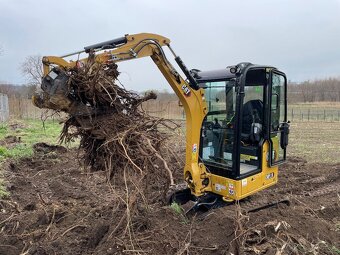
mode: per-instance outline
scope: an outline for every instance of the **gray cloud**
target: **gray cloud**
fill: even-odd
[[[313,0],[258,0],[230,1],[176,0],[168,1],[146,0],[103,0],[99,1],[81,0],[70,1],[62,0],[52,2],[39,0],[0,0],[0,44],[3,50],[0,60],[0,80],[19,84],[25,82],[19,71],[19,64],[28,55],[59,55],[81,49],[87,45],[128,34],[143,32],[159,33],[172,39],[172,46],[190,68],[197,68],[203,70],[221,68],[243,61],[273,65],[286,72],[290,80],[297,81],[340,75],[340,0],[319,1]],[[120,64],[122,73],[121,79],[127,88],[139,91],[149,89],[169,89],[164,79],[149,58]]]

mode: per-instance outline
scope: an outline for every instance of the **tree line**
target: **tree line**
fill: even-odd
[[[335,102],[340,102],[340,78],[328,78],[326,79],[322,79],[311,81],[307,81],[299,83],[289,82],[288,85],[288,99],[289,103],[308,102],[318,102],[322,101]],[[40,87],[40,83],[42,75],[42,67],[41,56],[36,55],[32,56],[28,56],[20,65],[20,71],[27,81],[25,85],[17,85],[0,83],[0,93],[6,94],[11,97],[12,96],[23,98],[31,98],[38,87]],[[156,91],[158,95],[157,101],[174,101],[178,100],[177,96],[172,92],[168,92],[166,89],[162,91]]]
[[[288,83],[288,99],[289,103],[310,102],[318,102],[322,101],[333,102],[340,102],[340,79],[332,78],[327,79],[312,81],[308,81],[297,84],[298,83]],[[38,82],[37,81],[33,82],[30,82],[24,85],[16,85],[4,83],[0,83],[0,93],[5,94],[9,96],[14,96],[18,98],[31,98],[36,90]],[[174,101],[178,100],[177,96],[174,93],[163,90],[164,91],[156,91],[157,95],[158,95],[157,100],[162,101]]]
[[[293,103],[302,102],[318,102],[322,101],[333,102],[340,102],[340,78],[329,78],[327,79],[323,79],[312,81],[307,81],[300,83],[288,83],[288,98],[289,102]]]

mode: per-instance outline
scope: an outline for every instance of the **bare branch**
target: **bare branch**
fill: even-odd
[[[38,55],[33,55],[26,57],[26,59],[20,64],[20,68],[21,72],[26,79],[30,86],[31,85],[36,85],[34,86],[40,85],[42,76],[43,76],[42,65],[42,60],[41,62],[42,57]]]

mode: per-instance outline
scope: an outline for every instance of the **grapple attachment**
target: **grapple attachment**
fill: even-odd
[[[54,67],[42,80],[41,89],[43,90],[40,92],[35,94],[32,99],[34,105],[40,108],[44,108],[62,111],[74,115],[91,115],[95,113],[93,107],[86,105],[72,97],[72,89],[69,85],[69,76],[66,71],[58,67]]]

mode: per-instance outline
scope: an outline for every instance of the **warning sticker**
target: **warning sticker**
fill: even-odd
[[[226,186],[216,183],[215,185],[215,189],[217,192],[221,192],[222,190],[226,190]]]
[[[268,174],[267,173],[266,178],[267,180],[272,179],[274,177],[274,173],[272,172]]]
[[[243,179],[242,182],[242,187],[247,186],[247,179]]]
[[[183,87],[181,87],[183,92],[185,96],[189,97],[191,93],[190,89],[188,88],[189,87],[184,84],[182,86]]]
[[[197,153],[197,144],[193,144],[192,148],[192,152],[195,153]]]

